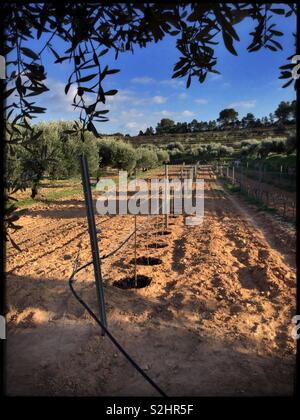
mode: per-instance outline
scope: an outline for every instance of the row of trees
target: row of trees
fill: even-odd
[[[83,153],[87,156],[92,176],[99,176],[104,168],[113,168],[127,170],[131,175],[136,168],[145,171],[159,166],[166,162],[174,163],[199,161],[205,162],[231,156],[236,152],[233,148],[218,143],[198,144],[184,144],[179,141],[168,143],[164,149],[153,145],[135,148],[129,143],[122,140],[110,139],[98,139],[91,133],[85,133],[85,141],[81,142],[77,135],[69,133],[73,122],[61,121],[38,123],[34,128],[33,135],[39,135],[39,143],[32,141],[31,132],[23,133],[27,138],[26,147],[16,146],[15,153],[6,160],[7,183],[11,190],[29,187],[32,191],[32,198],[36,197],[41,180],[46,176],[52,179],[68,179],[80,175],[79,157]],[[259,159],[264,159],[271,153],[293,153],[296,149],[296,136],[291,136],[287,139],[245,140],[240,143],[236,154],[242,157],[253,156]]]
[[[240,153],[242,157],[249,156],[253,156],[259,159],[263,159],[267,158],[269,154],[274,153],[283,154],[281,153],[290,154],[295,152],[297,147],[296,136],[292,135],[285,139],[265,139],[261,141],[253,140],[245,140],[241,142],[241,146]]]
[[[227,108],[221,111],[217,120],[203,121],[198,121],[194,118],[190,123],[184,122],[176,122],[171,119],[167,118],[162,119],[156,126],[155,130],[151,127],[147,128],[144,133],[140,130],[139,135],[146,135],[180,133],[197,133],[203,131],[226,129],[230,128],[239,129],[279,126],[278,125],[294,124],[296,121],[296,101],[289,102],[281,101],[275,111],[267,116],[260,118],[256,118],[253,113],[249,113],[239,120],[238,117],[238,112],[232,108]]]
[[[181,142],[177,141],[175,142],[169,143],[166,147],[169,153],[171,163],[192,162],[198,161],[202,163],[217,159],[218,160],[223,157],[233,155],[234,149],[231,147],[226,146],[219,143],[212,143],[197,145],[188,145],[185,147]]]
[[[143,146],[136,149],[130,144],[120,140],[101,140],[98,142],[99,158],[100,167],[108,167],[125,170],[131,174],[135,168],[144,170],[143,171],[157,167],[164,163],[169,161],[169,154],[166,150],[162,150],[154,146]]]
[[[66,121],[53,121],[49,122],[43,122],[35,125],[32,132],[20,126],[18,129],[27,141],[22,145],[14,145],[14,153],[7,153],[5,162],[6,168],[5,172],[7,188],[12,191],[29,187],[32,189],[32,199],[37,193],[40,182],[46,174],[51,179],[68,179],[77,176],[80,172],[79,156],[83,153],[87,156],[90,164],[91,173],[95,174],[97,170],[99,161],[98,154],[97,143],[93,134],[89,132],[85,133],[85,142],[80,141],[79,135],[71,135],[69,132],[73,123]],[[39,136],[39,142],[34,141],[34,136]]]
[[[33,135],[39,135],[39,143],[32,140],[32,132],[20,127],[22,134],[27,138],[26,147],[16,146],[13,154],[7,154],[6,165],[6,183],[11,191],[19,189],[31,188],[32,192],[31,197],[35,198],[42,179],[46,176],[51,179],[69,179],[80,175],[80,155],[84,153],[88,159],[91,176],[99,176],[102,167],[108,167],[126,170],[130,173],[136,168],[144,170],[150,169],[160,165],[164,162],[169,160],[169,153],[154,146],[134,148],[130,143],[115,139],[103,140],[95,138],[94,134],[89,132],[85,133],[84,142],[80,141],[79,136],[70,133],[73,123],[66,121],[51,121],[37,124],[34,128]]]
[[[272,138],[261,140],[246,140],[235,144],[235,148],[220,144],[221,143],[213,143],[194,145],[188,145],[185,147],[182,143],[177,141],[170,143],[166,146],[170,156],[170,162],[173,163],[198,161],[201,162],[206,162],[214,160],[219,160],[225,157],[231,157],[234,155],[238,158],[253,157],[262,161],[272,153],[281,154],[290,154],[295,152],[297,147],[296,136],[291,134],[288,138]]]

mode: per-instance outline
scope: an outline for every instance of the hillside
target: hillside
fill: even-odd
[[[262,140],[271,137],[288,137],[289,134],[295,133],[296,127],[297,126],[291,125],[284,128],[278,128],[274,127],[266,128],[244,129],[234,130],[207,131],[199,133],[185,133],[144,136],[137,136],[126,138],[125,136],[124,140],[128,141],[135,147],[152,144],[158,146],[165,146],[169,143],[179,141],[186,145],[192,145],[202,143],[221,143],[229,146],[233,146],[237,143],[243,140],[253,139]]]

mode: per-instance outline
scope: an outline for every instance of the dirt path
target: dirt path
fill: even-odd
[[[286,229],[270,216],[256,211],[223,190],[208,167],[203,167],[200,176],[205,179],[205,215],[203,224],[196,226],[185,226],[183,216],[170,217],[169,235],[156,236],[155,232],[163,230],[160,219],[141,216],[139,220],[139,256],[159,257],[163,263],[152,266],[139,266],[138,272],[149,276],[153,279],[148,287],[136,290],[122,290],[113,286],[114,281],[132,275],[133,241],[113,257],[103,261],[103,271],[109,328],[129,352],[169,395],[288,395],[292,393],[295,361],[295,343],[291,337],[291,319],[295,312],[295,254],[293,238],[284,234]],[[17,239],[23,248],[22,255],[8,247],[7,308],[8,329],[7,350],[7,390],[10,395],[157,395],[106,338],[100,336],[98,328],[71,295],[67,283],[79,239],[83,238],[81,257],[82,264],[90,260],[88,235],[82,233],[86,226],[84,207],[80,197],[31,209],[21,220],[24,226]],[[101,249],[106,252],[112,249],[133,231],[133,216],[97,217]],[[97,312],[95,289],[91,267],[78,274],[76,288]],[[169,245],[163,248],[147,248],[159,239]]]

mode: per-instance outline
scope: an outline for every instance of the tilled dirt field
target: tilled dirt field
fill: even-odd
[[[131,355],[169,396],[218,396],[289,395],[293,394],[296,344],[291,337],[292,319],[296,312],[295,241],[293,229],[224,191],[208,167],[203,167],[199,176],[205,178],[205,221],[199,226],[185,226],[183,216],[169,217],[168,235],[156,235],[163,230],[162,217],[138,217],[138,256],[159,257],[162,264],[150,266],[138,266],[138,272],[152,278],[150,286],[140,289],[123,290],[113,286],[113,282],[133,275],[134,266],[130,262],[134,255],[133,240],[112,257],[103,261],[102,268],[105,285],[105,296],[109,329]],[[157,395],[156,391],[141,377],[105,336],[101,337],[98,327],[71,294],[68,283],[79,241],[82,237],[81,265],[91,260],[84,207],[81,195],[73,198],[30,208],[19,222],[24,226],[14,238],[23,250],[19,253],[9,246],[7,250],[7,314],[8,326],[6,346],[7,366],[6,371],[7,393],[11,395],[97,395],[106,396]],[[102,254],[111,251],[132,232],[134,225],[133,216],[96,217]],[[97,313],[97,303],[92,266],[77,274],[75,288]],[[168,244],[163,248],[154,247],[156,242]]]

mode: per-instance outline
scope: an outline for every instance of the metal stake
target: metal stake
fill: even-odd
[[[134,270],[135,286],[137,289],[137,215],[134,215],[134,225],[135,233],[134,248],[134,252],[135,266]]]
[[[166,163],[165,166],[165,189],[164,193],[165,203],[165,227],[168,228],[168,204],[167,206],[168,200],[167,188],[168,186],[168,167]]]
[[[90,240],[92,254],[97,295],[100,317],[103,324],[107,327],[106,313],[105,306],[103,284],[102,279],[101,266],[101,262],[99,254],[99,250],[97,236],[95,220],[92,197],[90,185],[89,171],[88,167],[88,163],[85,155],[81,155],[80,159],[82,180],[83,188],[84,192],[85,202]],[[102,329],[102,336],[105,336],[105,331]]]

